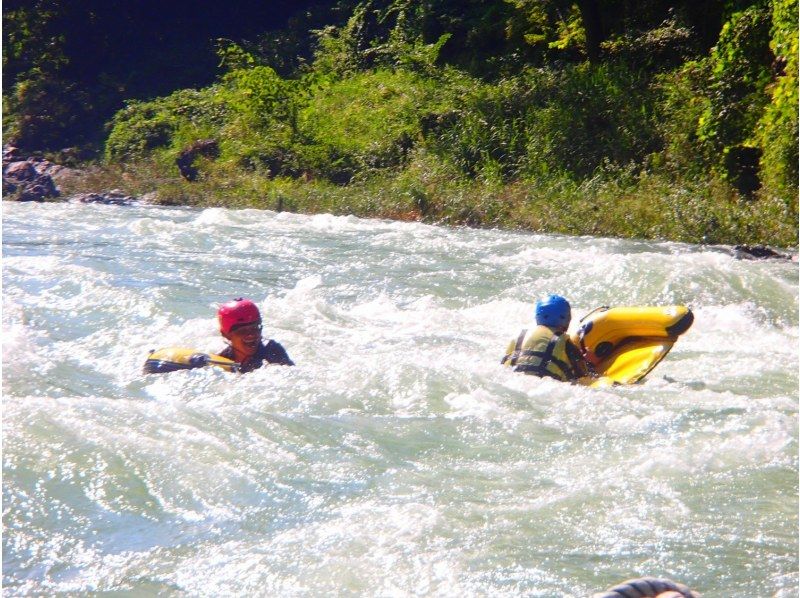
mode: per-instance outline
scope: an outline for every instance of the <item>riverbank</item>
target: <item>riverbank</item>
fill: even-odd
[[[763,195],[744,201],[723,181],[711,181],[705,184],[670,181],[662,176],[617,170],[580,183],[563,180],[542,185],[521,181],[505,184],[466,179],[441,162],[420,152],[404,168],[341,186],[322,180],[265,176],[209,163],[208,173],[191,183],[156,161],[84,167],[59,182],[62,196],[116,189],[156,204],[204,207],[252,208],[303,213],[329,213],[487,228],[514,229],[563,234],[679,241],[691,243],[765,245],[775,247],[794,247],[797,243],[797,209],[776,198]]]

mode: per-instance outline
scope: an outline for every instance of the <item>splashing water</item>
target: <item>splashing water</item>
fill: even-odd
[[[585,596],[633,576],[670,576],[709,596],[796,596],[798,583],[797,418],[798,364],[798,272],[796,263],[738,261],[721,248],[437,227],[325,215],[307,216],[264,211],[5,203],[3,221],[3,585],[7,595],[100,592],[171,595]],[[533,299],[555,291],[569,298],[577,317],[600,305],[688,304],[696,314],[695,324],[641,386],[597,390],[514,374],[498,365],[507,341],[531,321]],[[217,352],[223,347],[214,319],[215,305],[236,296],[250,296],[263,311],[266,335],[284,344],[297,367],[267,367],[242,376],[211,369],[142,376],[141,367],[149,349],[179,345]]]

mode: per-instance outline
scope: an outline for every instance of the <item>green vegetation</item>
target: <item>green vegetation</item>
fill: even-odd
[[[302,19],[253,43],[222,42],[216,50],[225,70],[212,84],[146,100],[131,100],[111,118],[105,133],[103,165],[72,184],[77,191],[102,182],[136,193],[156,191],[160,203],[239,206],[307,212],[317,211],[568,233],[673,239],[691,242],[797,244],[798,121],[797,0],[771,0],[681,3],[524,0],[456,3],[444,0],[421,3],[386,0],[351,5],[346,21],[308,31]],[[5,134],[19,140],[37,135],[44,150],[51,146],[54,123],[38,118],[39,133],[21,133],[25,115],[48,97],[41,84],[63,75],[64,56],[55,53],[47,70],[21,72],[8,94]],[[180,177],[175,159],[200,139],[214,139],[220,151],[192,157],[200,176],[192,183]],[[58,101],[47,118],[59,120],[75,116]],[[12,25],[18,29],[28,13],[19,8]],[[291,61],[280,49],[295,51]]]

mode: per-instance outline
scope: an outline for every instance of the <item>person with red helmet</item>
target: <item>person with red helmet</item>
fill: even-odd
[[[252,301],[242,298],[238,298],[220,305],[217,314],[220,327],[220,332],[229,344],[219,355],[241,364],[239,371],[243,373],[249,372],[262,366],[264,362],[281,365],[294,365],[283,346],[271,339],[265,344],[261,336],[262,326],[261,314],[258,308]]]

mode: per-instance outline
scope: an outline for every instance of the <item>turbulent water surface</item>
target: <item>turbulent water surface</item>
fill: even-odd
[[[345,217],[230,210],[3,203],[3,586],[8,596],[120,592],[141,595],[585,596],[635,576],[671,577],[709,596],[796,596],[798,584],[798,264],[736,260],[723,248],[447,228]],[[569,297],[577,317],[600,305],[689,304],[696,323],[642,385],[600,391],[512,373],[498,364],[507,343],[531,319],[533,299],[553,291]],[[149,349],[177,345],[218,352],[223,347],[214,319],[216,305],[235,296],[251,297],[264,312],[266,336],[284,344],[297,367],[271,366],[243,376],[211,369],[142,376],[141,367]]]

